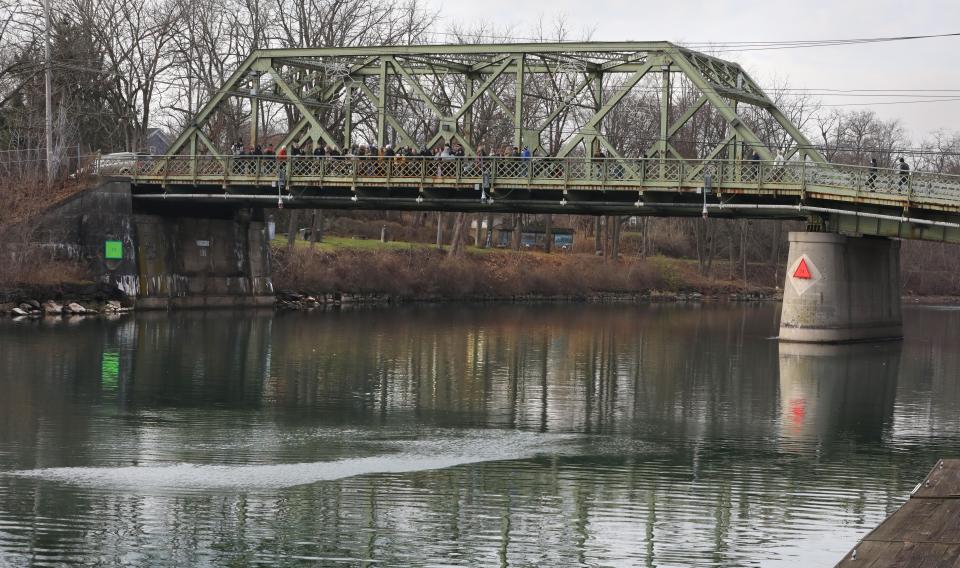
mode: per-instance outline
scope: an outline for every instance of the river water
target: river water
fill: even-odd
[[[780,346],[775,339],[779,305],[719,306],[420,306],[336,313],[210,312],[146,313],[115,320],[0,323],[0,566],[87,565],[120,566],[829,566],[859,539],[897,507],[940,456],[957,456],[960,445],[960,310],[907,308],[904,342],[842,347]]]

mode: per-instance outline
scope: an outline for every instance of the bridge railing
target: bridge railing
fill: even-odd
[[[712,182],[799,183],[803,178],[800,164],[774,165],[770,163],[752,162],[735,163],[725,160],[714,161],[598,158],[569,158],[535,157],[528,159],[512,157],[455,157],[445,158],[423,157],[348,157],[291,156],[281,160],[273,156],[162,156],[140,157],[132,174],[135,179],[145,181],[168,181],[174,183],[193,183],[218,178],[225,183],[255,183],[268,181],[282,173],[289,182],[338,181],[359,179],[390,180],[403,179],[434,180],[441,182],[487,178],[492,182],[506,180],[535,182],[563,182],[586,185],[622,185],[659,183],[686,186],[706,182],[708,176]]]
[[[872,168],[868,166],[856,166],[837,164],[807,164],[805,168],[805,182],[808,187],[831,188],[838,190],[854,191],[860,194],[875,194],[896,196],[908,199],[922,198],[949,201],[960,202],[960,176],[955,175],[921,171],[901,171],[897,168]]]
[[[340,186],[408,184],[423,186],[463,186],[480,183],[551,188],[559,187],[583,189],[692,189],[706,186],[744,190],[799,190],[803,188],[926,198],[960,202],[960,176],[922,172],[903,173],[896,169],[802,162],[776,162],[716,160],[668,160],[637,158],[567,158],[535,157],[528,159],[513,157],[347,157],[291,156],[281,160],[273,156],[165,156],[139,157],[132,175],[136,182],[271,186],[278,180],[289,187],[317,185]]]

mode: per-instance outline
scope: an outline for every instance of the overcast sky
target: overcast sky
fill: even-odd
[[[952,33],[960,32],[960,0],[916,0],[909,2],[886,0],[865,0],[743,1],[663,0],[659,2],[598,0],[425,0],[439,12],[441,30],[456,24],[473,29],[477,22],[487,22],[500,30],[509,29],[513,37],[528,38],[541,20],[548,29],[558,17],[564,18],[574,40],[588,37],[600,41],[652,41],[663,40],[686,43],[841,39]],[[874,44],[781,50],[730,52],[719,55],[739,63],[763,86],[775,80],[788,82],[791,88],[830,89],[958,89],[955,93],[941,93],[954,101],[877,105],[874,101],[915,100],[934,93],[906,93],[893,97],[822,97],[825,104],[869,103],[852,105],[848,108],[875,110],[882,118],[899,118],[915,142],[936,129],[960,132],[960,36]]]

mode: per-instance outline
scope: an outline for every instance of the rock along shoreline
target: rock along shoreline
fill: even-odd
[[[280,290],[275,297],[274,309],[279,311],[302,310],[330,310],[397,305],[454,303],[473,304],[500,303],[509,304],[562,303],[578,304],[678,303],[721,302],[763,302],[781,300],[778,294],[762,291],[709,294],[698,292],[670,292],[658,291],[636,292],[601,292],[578,295],[546,295],[530,294],[510,296],[475,296],[455,298],[439,296],[400,296],[384,293],[310,293]],[[49,318],[69,318],[123,315],[134,311],[133,301],[111,291],[76,290],[69,296],[62,291],[34,289],[0,293],[0,313],[17,320]]]
[[[511,296],[474,296],[458,298],[439,296],[427,296],[405,297],[388,294],[368,293],[363,294],[333,293],[314,294],[291,291],[278,291],[275,306],[279,310],[294,310],[339,309],[353,307],[410,304],[438,304],[461,303],[468,304],[501,303],[505,304],[518,303],[528,304],[543,303],[600,304],[657,303],[691,303],[724,301],[731,302],[757,302],[778,301],[782,298],[778,294],[760,291],[723,294],[706,294],[698,292],[668,292],[658,291],[636,292],[600,292],[581,295],[543,295],[531,294]]]

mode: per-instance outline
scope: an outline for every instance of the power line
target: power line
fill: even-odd
[[[943,38],[960,37],[960,32],[948,33],[858,38],[847,38],[812,40],[751,41],[709,42],[673,42],[682,47],[693,49],[697,48],[720,52],[739,51],[750,51],[826,47],[932,39]],[[487,34],[463,32],[449,32],[433,31],[433,35],[461,38],[486,39],[498,42],[524,42],[581,43],[585,42],[568,40],[552,41],[548,38],[521,37],[507,34]]]

